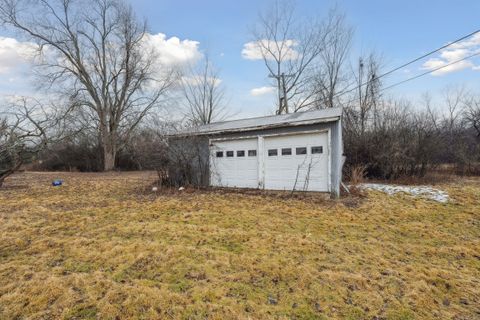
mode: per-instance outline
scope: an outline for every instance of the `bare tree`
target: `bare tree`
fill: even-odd
[[[19,169],[22,163],[22,160],[19,154],[23,146],[22,142],[20,144],[21,139],[17,138],[16,131],[16,127],[8,124],[6,119],[2,118],[0,121],[0,187],[2,186],[5,179]]]
[[[465,114],[464,116],[467,123],[470,126],[474,129],[477,137],[480,141],[480,98],[476,97],[470,97],[465,103]]]
[[[22,98],[2,109],[2,118],[0,118],[0,185],[1,187],[5,179],[19,169],[25,162],[30,160],[46,146],[48,139],[61,134],[57,126],[61,119],[54,111],[52,107],[46,108],[39,102],[33,99]]]
[[[339,101],[337,94],[347,81],[347,77],[345,73],[344,69],[350,50],[351,43],[353,35],[353,28],[348,25],[346,21],[346,16],[336,8],[331,9],[324,24],[323,29],[325,32],[325,45],[320,53],[320,62],[313,79],[314,90],[316,97],[315,108],[331,108],[337,106]]]
[[[218,73],[207,55],[198,69],[190,68],[190,72],[182,80],[183,94],[185,99],[187,110],[186,116],[191,124],[195,125],[208,124],[215,120],[221,120],[226,116],[225,103],[225,89],[221,86],[221,82]]]
[[[0,22],[18,31],[28,39],[37,43],[41,54],[39,73],[43,76],[42,83],[69,98],[73,107],[85,110],[97,132],[99,144],[103,152],[103,170],[112,170],[115,166],[115,159],[118,151],[124,147],[133,131],[151,109],[158,105],[162,97],[173,82],[172,72],[162,69],[157,62],[154,52],[145,45],[146,24],[138,21],[131,9],[121,0],[42,0],[35,1],[20,0],[0,0]]]
[[[352,90],[352,95],[345,108],[345,129],[349,134],[360,137],[363,137],[369,126],[377,127],[379,122],[378,115],[379,113],[375,111],[379,105],[381,96],[380,93],[381,84],[380,79],[377,78],[381,65],[380,59],[375,54],[371,54],[366,58],[360,57],[358,63],[358,71],[354,72],[355,86]]]
[[[443,119],[446,126],[449,131],[453,133],[456,126],[460,125],[460,122],[462,114],[462,110],[464,106],[465,98],[467,95],[466,88],[463,86],[447,86],[443,92],[443,96],[446,109],[446,113]]]
[[[439,117],[437,111],[433,108],[432,103],[432,97],[429,92],[426,92],[421,95],[420,105],[421,104],[425,111],[424,113],[426,118],[426,121],[429,121],[437,132],[439,129],[440,124]]]
[[[259,21],[252,32],[254,41],[250,43],[263,60],[270,76],[274,79],[274,83],[278,91],[277,114],[294,112],[312,105],[313,95],[310,84],[315,61],[317,61],[324,46],[326,35],[322,24],[311,19],[307,24],[303,18],[301,23],[295,16],[295,8],[290,1],[276,0],[269,11],[259,16]]]
[[[361,133],[363,134],[365,131],[366,124],[368,120],[368,114],[373,108],[373,126],[376,127],[378,122],[376,117],[377,113],[376,110],[380,97],[380,86],[381,84],[377,77],[380,69],[380,59],[373,54],[370,54],[367,59],[361,58],[359,59],[358,68],[358,72],[356,76],[358,87],[357,95],[360,114]]]

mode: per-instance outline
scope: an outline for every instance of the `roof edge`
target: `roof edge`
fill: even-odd
[[[315,124],[332,122],[337,121],[342,117],[340,116],[335,116],[331,117],[323,118],[318,118],[309,120],[305,120],[291,121],[279,123],[262,125],[245,127],[243,128],[234,128],[221,130],[201,131],[195,131],[195,130],[180,132],[179,133],[170,135],[170,136],[174,137],[191,136],[189,135],[200,136],[213,135],[226,133],[245,132],[278,128],[294,126],[311,125]]]

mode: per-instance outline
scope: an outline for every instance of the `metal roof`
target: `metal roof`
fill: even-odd
[[[336,121],[342,116],[342,108],[329,108],[312,111],[300,112],[287,114],[250,118],[237,120],[218,122],[203,125],[189,129],[180,133],[180,135],[198,135],[217,134],[231,132],[239,132],[282,127],[304,125]]]

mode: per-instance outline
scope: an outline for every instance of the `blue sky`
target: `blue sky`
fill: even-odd
[[[252,40],[249,30],[255,22],[259,12],[268,8],[272,1],[262,0],[225,1],[215,0],[192,1],[172,0],[130,0],[138,15],[147,18],[152,35],[165,34],[165,40],[177,37],[181,45],[204,53],[208,52],[211,60],[219,67],[222,83],[225,88],[230,110],[240,116],[258,116],[272,113],[274,109],[274,95],[251,96],[252,89],[270,85],[262,61],[255,61],[242,58],[241,52],[244,44]],[[360,1],[298,0],[296,4],[299,18],[325,15],[329,8],[336,5],[346,13],[348,22],[355,30],[352,51],[352,58],[374,51],[383,57],[384,71],[388,70],[453,40],[480,28],[480,0],[396,1],[365,0]],[[439,95],[448,84],[460,85],[464,84],[473,89],[478,89],[480,77],[480,70],[473,70],[473,66],[460,70],[440,75],[430,75],[395,88],[388,92],[397,97],[417,98],[421,93],[428,91],[433,95]],[[31,90],[27,81],[21,79],[29,69],[24,65],[14,68],[10,68],[15,55],[10,48],[22,46],[21,42],[13,44],[11,38],[7,49],[3,48],[0,41],[0,94],[22,94]],[[384,79],[386,86],[424,71],[421,66],[427,59]],[[13,37],[5,31],[0,30],[0,40],[8,37]],[[474,66],[480,65],[480,59],[473,60]],[[439,58],[438,54],[431,57]]]
[[[355,29],[352,53],[352,58],[373,51],[383,56],[385,71],[406,62],[459,37],[480,28],[480,1],[452,0],[420,1],[391,1],[371,0],[355,1],[303,0],[296,3],[299,16],[325,15],[330,7],[337,5],[346,13],[348,21]],[[269,85],[262,62],[242,59],[241,53],[244,43],[251,40],[249,30],[256,20],[259,11],[268,7],[271,1],[223,1],[217,0],[195,1],[174,1],[136,0],[131,2],[140,15],[147,17],[152,33],[161,32],[171,36],[199,41],[201,50],[206,50],[221,70],[221,76],[230,98],[231,106],[246,114],[260,114],[272,112],[273,97],[253,97],[248,94],[252,88]],[[428,90],[434,95],[438,93],[449,84],[464,84],[473,87],[479,85],[480,71],[464,70],[439,76],[427,76],[400,86],[390,92],[396,96],[415,97]],[[409,77],[421,72],[422,63],[418,63],[384,80],[386,85]]]

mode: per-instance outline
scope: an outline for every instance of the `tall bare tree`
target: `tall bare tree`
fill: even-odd
[[[267,12],[260,14],[258,22],[252,32],[253,38],[252,47],[261,57],[278,91],[277,114],[295,112],[312,104],[313,93],[309,87],[314,63],[318,58],[325,44],[326,36],[321,23],[311,20],[307,23],[303,18],[301,23],[295,16],[295,8],[291,1],[276,0]]]
[[[253,41],[248,44],[261,56],[278,93],[277,114],[295,112],[308,108],[316,108],[333,107],[335,103],[335,95],[345,79],[343,69],[348,57],[353,30],[347,23],[345,15],[335,7],[331,9],[323,20],[297,16],[292,2],[288,0],[276,0],[268,11],[260,15],[259,20],[253,31]]]
[[[348,79],[345,70],[346,63],[349,56],[351,43],[353,35],[353,28],[347,24],[345,13],[340,12],[338,8],[335,7],[330,10],[326,19],[323,23],[323,29],[325,32],[325,45],[320,53],[320,60],[315,72],[313,84],[316,98],[315,108],[332,108],[340,104],[340,96],[337,96],[340,90],[344,88]]]
[[[201,63],[199,68],[190,68],[189,73],[182,78],[183,95],[187,106],[186,115],[189,121],[195,125],[207,124],[217,120],[221,120],[226,116],[225,103],[225,91],[221,84],[218,72],[207,55]]]
[[[0,0],[0,21],[39,45],[39,50],[42,55],[38,71],[43,77],[42,81],[47,87],[68,97],[73,108],[85,109],[97,131],[98,142],[103,152],[103,170],[113,170],[117,153],[125,144],[132,132],[150,110],[158,105],[162,97],[173,82],[172,72],[159,68],[155,54],[144,43],[146,35],[146,24],[138,21],[131,8],[121,0]]]

